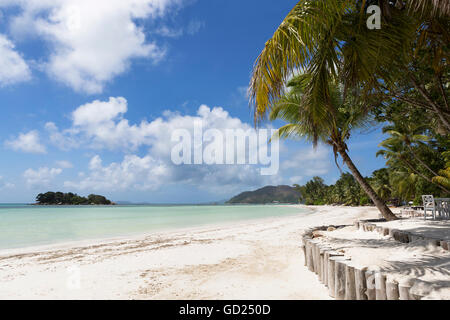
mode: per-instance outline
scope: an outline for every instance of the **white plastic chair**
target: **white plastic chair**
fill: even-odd
[[[435,199],[436,203],[436,210],[438,213],[440,219],[449,219],[450,217],[450,198],[438,198],[440,199]]]
[[[426,219],[426,215],[427,211],[431,211],[433,219],[437,218],[436,217],[436,208],[434,199],[433,195],[422,195],[423,204],[424,208],[424,219]]]

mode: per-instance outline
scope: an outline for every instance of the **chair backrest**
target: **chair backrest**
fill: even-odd
[[[422,195],[423,204],[424,208],[434,208],[435,206],[434,198],[433,195]]]

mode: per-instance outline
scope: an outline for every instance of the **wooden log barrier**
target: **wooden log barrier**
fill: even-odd
[[[311,271],[316,273],[319,279],[324,285],[328,287],[329,295],[338,300],[419,300],[423,298],[427,298],[429,293],[433,289],[430,284],[422,281],[418,283],[414,279],[406,278],[399,281],[383,274],[354,264],[341,252],[333,251],[328,244],[314,236],[313,232],[317,230],[326,230],[327,227],[323,227],[307,230],[302,237],[302,243],[301,247],[305,258],[305,265]],[[440,239],[426,238],[422,236],[404,231],[377,226],[372,224],[359,221],[355,223],[355,227],[367,231],[376,231],[384,236],[389,235],[397,241],[405,243],[422,240],[437,246],[441,246],[445,250],[450,250],[450,241]]]

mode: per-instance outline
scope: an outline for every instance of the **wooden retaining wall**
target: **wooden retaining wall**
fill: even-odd
[[[360,221],[355,221],[354,226],[364,231],[375,231],[385,236],[388,235],[400,242],[405,243],[409,243],[415,241],[421,240],[426,241],[433,245],[437,246],[441,246],[445,250],[450,251],[450,241],[445,239],[431,237],[427,237],[407,231],[378,226],[373,222],[381,222],[384,220],[364,220]]]
[[[351,257],[347,257],[343,252],[337,251],[313,236],[315,231],[326,231],[328,227],[323,226],[321,227],[311,228],[306,230],[302,238],[302,247],[305,259],[305,265],[311,271],[316,273],[320,282],[322,282],[328,289],[329,295],[334,298],[340,300],[419,300],[423,297],[414,293],[411,289],[414,285],[414,279],[406,279],[399,282],[390,278],[388,272],[375,272],[364,266],[357,265],[352,262]],[[394,239],[405,243],[418,240],[428,240],[433,244],[442,246],[444,249],[449,250],[450,242],[437,239],[427,238],[404,231],[380,227],[375,225],[373,220],[367,221],[357,221],[354,225],[365,231],[376,231],[384,235],[391,235]],[[331,226],[337,229],[346,226]]]

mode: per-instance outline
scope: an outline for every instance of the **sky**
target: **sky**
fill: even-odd
[[[2,113],[0,124],[0,202],[7,203],[33,202],[38,193],[49,191],[75,192],[81,195],[102,194],[115,201],[159,203],[197,203],[225,200],[240,192],[270,185],[305,183],[315,175],[322,176],[328,184],[335,182],[340,174],[330,149],[324,145],[314,149],[304,141],[280,141],[280,168],[276,175],[264,176],[260,174],[260,165],[243,164],[225,165],[215,164],[175,165],[170,157],[173,146],[171,133],[181,127],[191,131],[194,121],[201,121],[205,129],[253,129],[253,119],[246,93],[253,64],[263,47],[296,1],[244,0],[98,0],[0,0],[0,101]],[[384,159],[374,157],[383,135],[378,127],[368,132],[356,132],[349,142],[351,156],[364,176],[384,166]],[[265,123],[262,128],[277,128],[281,123]]]

